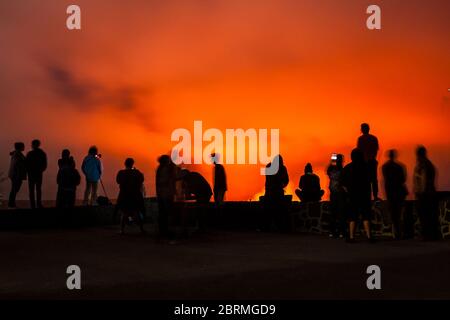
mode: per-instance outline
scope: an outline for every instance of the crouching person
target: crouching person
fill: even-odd
[[[134,160],[131,158],[127,158],[125,162],[125,169],[119,171],[116,178],[118,184],[120,189],[117,201],[117,208],[121,213],[121,225],[120,234],[124,234],[125,223],[127,219],[132,218],[140,226],[141,233],[145,233],[143,226],[143,220],[140,214],[144,200],[142,190],[144,179],[144,175],[138,170],[134,168]]]
[[[183,182],[183,188],[186,194],[186,199],[195,199],[197,206],[196,212],[198,220],[198,232],[206,232],[207,209],[206,207],[210,200],[213,194],[212,190],[209,184],[205,178],[201,174],[197,172],[192,172],[186,169],[182,169],[180,173],[180,178]]]

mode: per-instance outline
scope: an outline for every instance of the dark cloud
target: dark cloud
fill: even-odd
[[[82,110],[86,108],[98,105],[102,103],[101,95],[104,90],[101,86],[91,81],[83,81],[77,80],[73,74],[68,70],[56,65],[48,65],[46,68],[47,75],[50,80],[50,86],[53,91],[72,105]]]
[[[117,111],[127,114],[132,120],[150,131],[155,131],[155,125],[153,108],[146,104],[140,108],[140,100],[144,98],[147,104],[151,98],[151,90],[147,88],[128,85],[112,88],[106,86],[99,82],[92,79],[81,79],[68,69],[56,64],[45,64],[46,75],[49,80],[50,85],[50,89],[62,99],[70,106],[80,111],[89,111],[112,108]]]
[[[75,74],[68,69],[56,64],[48,64],[45,68],[47,76],[50,81],[50,88],[61,98],[65,100],[71,105],[81,110],[89,109],[108,106],[123,111],[131,112],[136,110],[139,104],[138,99],[150,95],[150,90],[143,88],[129,85],[113,88],[109,88],[97,81],[90,79],[78,79]]]

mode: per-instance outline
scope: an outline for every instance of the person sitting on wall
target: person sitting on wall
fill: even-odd
[[[305,167],[304,171],[305,173],[300,179],[299,185],[299,189],[296,190],[296,194],[302,202],[314,202],[321,201],[321,199],[324,194],[324,190],[321,189],[320,184],[320,179],[317,175],[313,173],[312,165],[309,162]]]

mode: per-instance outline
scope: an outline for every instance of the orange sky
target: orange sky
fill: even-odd
[[[7,169],[13,141],[40,138],[49,155],[50,167],[46,174],[45,198],[54,199],[57,161],[61,149],[69,147],[80,163],[90,144],[97,144],[102,153],[106,172],[105,181],[112,197],[118,191],[113,180],[125,157],[135,156],[137,167],[146,173],[148,194],[154,195],[153,180],[157,156],[170,150],[174,144],[170,140],[171,132],[177,128],[193,129],[193,120],[202,120],[205,128],[280,128],[281,149],[293,186],[297,185],[306,162],[311,162],[326,188],[328,182],[323,173],[332,152],[342,152],[347,158],[358,137],[360,122],[369,122],[381,145],[380,161],[384,162],[384,151],[394,147],[400,150],[400,159],[408,165],[410,181],[414,160],[413,151],[418,143],[427,145],[432,160],[439,169],[438,185],[442,189],[450,190],[450,139],[448,123],[450,118],[450,2],[445,0],[417,1],[375,1],[382,8],[382,31],[368,31],[365,26],[367,1],[294,0],[126,1],[99,0],[75,1],[82,9],[82,31],[68,31],[65,26],[67,2],[24,0],[20,1],[0,1],[0,103],[1,107],[0,172]],[[226,166],[229,180],[228,199],[250,199],[263,188],[264,178],[259,175],[259,165],[239,166]],[[197,168],[210,180],[211,168],[202,166]],[[9,185],[3,184],[0,188],[5,193]]]

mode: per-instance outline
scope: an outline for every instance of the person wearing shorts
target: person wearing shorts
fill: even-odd
[[[350,242],[354,242],[354,238],[356,223],[361,216],[363,222],[364,230],[368,240],[372,240],[370,229],[371,207],[371,184],[370,179],[362,151],[356,148],[352,151],[351,156],[352,162],[346,165],[343,170],[341,177],[341,183],[348,196],[349,202],[349,209],[347,215],[349,223],[349,231],[347,241]]]

